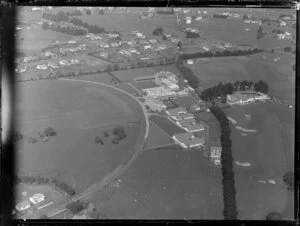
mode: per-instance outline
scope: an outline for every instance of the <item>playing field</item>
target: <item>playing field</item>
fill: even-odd
[[[145,126],[144,116],[139,104],[127,95],[111,88],[93,84],[69,81],[40,81],[34,82],[18,83],[17,88],[18,92],[18,96],[16,104],[16,109],[18,113],[18,123],[17,127],[24,135],[24,139],[17,143],[17,172],[23,175],[48,175],[58,177],[74,185],[77,190],[81,190],[102,179],[105,175],[113,170],[127,155],[129,151],[131,151],[144,140]],[[112,140],[114,136],[112,130],[117,126],[124,126],[127,137],[118,144],[112,144]],[[46,141],[39,139],[37,132],[43,132],[45,128],[52,126],[58,135]],[[103,145],[95,143],[95,136],[100,136],[104,143]],[[37,139],[37,143],[29,143],[30,136]],[[109,137],[103,137],[104,132],[109,132]]]

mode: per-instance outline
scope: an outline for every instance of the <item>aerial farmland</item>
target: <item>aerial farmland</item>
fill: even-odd
[[[294,161],[296,17],[294,11],[282,9],[195,8],[65,7],[19,7],[16,31],[17,48],[15,76],[16,101],[15,108],[17,119],[15,123],[16,165],[15,179],[16,193],[16,205],[13,212],[14,218],[39,219],[150,219],[245,220],[294,220]]]

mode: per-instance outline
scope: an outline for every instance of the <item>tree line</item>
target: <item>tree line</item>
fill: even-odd
[[[96,25],[90,25],[87,23],[82,22],[80,19],[76,18],[73,17],[73,18],[69,20],[69,16],[73,16],[71,14],[71,12],[66,12],[60,11],[56,14],[47,13],[43,13],[42,18],[44,18],[44,19],[56,22],[68,22],[80,27],[86,28],[84,29],[80,28],[76,28],[82,32],[82,30],[84,30],[86,32],[85,30],[86,29],[90,34],[91,33],[96,33],[96,34],[105,32],[105,29]],[[65,30],[62,31],[66,34]],[[61,27],[59,26],[55,25],[57,26],[55,27]],[[50,26],[49,28],[52,30]],[[79,10],[80,14],[81,12]],[[78,12],[76,13],[77,15],[78,13]],[[74,30],[74,29],[75,28],[71,29]],[[59,32],[61,32],[60,30]]]
[[[214,98],[221,97],[225,98],[225,103],[226,101],[226,96],[231,94],[234,92],[238,91],[242,91],[253,90],[257,92],[268,93],[269,89],[268,84],[261,80],[255,83],[252,81],[245,80],[241,81],[237,81],[234,83],[229,82],[225,84],[221,82],[214,86],[206,89],[204,90],[200,93],[197,91],[201,99],[205,101],[212,101]]]
[[[105,32],[105,29],[101,27],[99,27],[96,25],[89,25],[88,23],[84,22],[81,20],[77,18],[73,18],[68,22],[73,24],[74,24],[74,25],[86,28],[89,33],[93,33],[97,34]]]
[[[224,112],[219,108],[214,106],[210,108],[211,113],[215,116],[220,123],[221,127],[221,137],[220,137],[222,149],[221,157],[222,173],[223,178],[222,182],[223,190],[223,196],[224,206],[223,215],[225,220],[235,220],[238,218],[238,214],[236,202],[236,193],[234,177],[233,163],[232,150],[231,151],[232,144],[230,136],[231,132],[229,123],[227,118]]]
[[[58,180],[54,178],[50,178],[38,176],[24,176],[18,177],[20,176],[15,176],[14,180],[15,184],[22,183],[26,183],[31,184],[35,183],[39,185],[44,184],[52,184],[59,189],[63,190],[65,192],[69,195],[71,196],[75,195],[75,190],[70,186],[66,183],[62,181]]]
[[[175,65],[177,69],[183,77],[185,79],[186,79],[190,87],[193,87],[191,88],[195,89],[199,87],[199,78],[195,75],[194,74],[191,69],[187,67],[184,65],[182,60],[178,59],[176,62],[176,65]]]
[[[77,36],[86,35],[87,33],[87,31],[83,28],[67,26],[63,26],[52,24],[51,25],[47,22],[43,22],[42,27],[45,30],[49,30],[62,33],[65,33],[69,35]]]
[[[255,48],[251,49],[247,49],[241,50],[242,49],[230,50],[227,49],[223,51],[214,51],[216,52],[210,51],[203,52],[189,53],[182,54],[178,57],[182,60],[185,60],[199,58],[217,57],[234,56],[241,56],[254,54],[259,53],[264,51],[264,49]]]

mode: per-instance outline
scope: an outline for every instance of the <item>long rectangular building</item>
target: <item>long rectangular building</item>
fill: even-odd
[[[172,137],[174,141],[184,148],[190,148],[194,147],[203,146],[205,144],[205,140],[202,138],[195,137],[193,133],[191,132],[185,132],[187,133],[182,133],[173,135],[173,137]]]

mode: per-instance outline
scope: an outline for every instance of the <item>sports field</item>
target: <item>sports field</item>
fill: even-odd
[[[16,104],[16,109],[18,113],[18,122],[17,127],[24,135],[24,139],[17,143],[17,172],[23,175],[47,175],[59,177],[71,184],[79,191],[102,179],[105,175],[113,170],[127,155],[136,145],[140,145],[144,141],[145,125],[144,116],[139,104],[129,97],[111,88],[93,84],[69,81],[37,81],[37,82],[17,83],[18,96]],[[113,134],[112,130],[117,126],[124,126],[127,137],[118,144],[112,144]],[[45,128],[51,126],[58,134],[47,141],[38,140],[37,132],[43,132]],[[104,143],[103,145],[95,143],[95,136],[100,136]],[[35,143],[27,142],[30,137],[36,138],[39,142]],[[104,132],[109,132],[109,137],[103,137]]]

